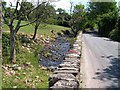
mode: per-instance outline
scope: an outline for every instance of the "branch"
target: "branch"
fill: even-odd
[[[31,22],[23,25],[18,26],[20,27],[23,27],[31,24],[35,22],[37,20],[35,20]]]
[[[38,6],[42,6],[41,5],[46,3],[47,2],[42,2],[42,3],[37,6],[37,7],[32,9],[32,10],[28,12],[28,15],[33,11],[38,8],[40,7]]]
[[[16,12],[19,4],[18,0],[17,0],[16,5],[16,7],[13,14],[13,16]]]
[[[13,14],[10,15],[11,20],[10,21],[10,25],[12,25],[15,18],[16,18],[14,14],[16,13],[18,6],[19,3],[18,0],[17,0],[16,5],[16,7],[13,13]],[[11,2],[11,6],[12,8],[12,4]]]
[[[15,30],[16,30],[16,34],[17,33],[20,27],[20,22],[21,24],[22,17],[20,15],[20,17],[17,24]]]
[[[2,16],[5,23],[6,24],[9,26],[9,22],[5,19],[3,15]]]

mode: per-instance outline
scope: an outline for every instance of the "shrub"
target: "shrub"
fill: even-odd
[[[10,39],[9,41],[10,36],[9,33],[3,33],[2,36],[2,50],[3,58],[5,56],[9,56],[11,54],[9,53],[10,47]]]
[[[3,59],[8,58],[10,55],[10,34],[8,33],[4,33],[3,31],[2,38],[2,49]],[[16,36],[16,42],[15,43],[16,47],[15,45],[16,53],[19,53],[19,43],[20,45],[18,38]]]
[[[98,25],[99,27],[99,31],[100,35],[108,37],[110,32],[114,29],[115,29],[115,27],[117,20],[117,16],[115,12],[109,12],[111,13],[106,13],[102,15],[99,19],[100,21]]]
[[[120,30],[119,32],[118,28],[114,29],[109,33],[111,34],[109,34],[111,39],[118,41],[120,41]]]

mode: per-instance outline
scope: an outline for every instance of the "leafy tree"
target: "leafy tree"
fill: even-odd
[[[57,16],[57,24],[62,26],[66,26],[69,27],[70,14],[69,16],[69,14],[65,12],[66,11],[61,8],[59,8],[55,11],[58,13]]]
[[[83,30],[85,27],[86,23],[86,19],[85,15],[86,13],[84,9],[84,5],[80,4],[75,6],[74,7],[74,12],[73,10],[72,20],[73,30],[72,30],[75,34],[76,36],[79,30]]]
[[[38,29],[40,24],[46,23],[50,22],[50,19],[48,18],[54,19],[51,17],[53,17],[55,13],[55,9],[48,3],[44,2],[39,5],[39,2],[37,2],[39,6],[31,15],[32,18],[36,20],[34,24],[35,29],[34,32],[33,39],[35,39],[37,32]],[[38,1],[39,1],[40,0],[38,0]]]
[[[20,28],[24,26],[31,24],[29,23],[33,23],[36,21],[32,21],[23,25],[21,25],[22,20],[25,16],[27,20],[28,18],[30,13],[34,11],[37,7],[35,8],[27,8],[26,4],[27,3],[23,1],[25,0],[20,1],[22,2],[20,4],[19,0],[17,0],[16,4],[14,8],[15,9],[11,9],[13,8],[12,2],[11,4],[9,10],[10,8],[9,12],[6,7],[5,8],[3,4],[2,3],[2,7],[4,11],[3,17],[5,25],[6,24],[7,24],[10,30],[10,59],[12,62],[16,62],[16,58],[15,45],[15,37]],[[14,23],[17,19],[17,24],[15,25]],[[18,12],[19,10],[19,14],[18,16]],[[7,14],[8,17],[6,17]]]
[[[30,2],[24,2],[23,4],[24,8],[21,9],[22,11],[25,15],[25,16],[22,16],[22,20],[27,21],[29,19],[31,18],[28,16],[26,18],[26,14],[27,15],[30,9],[31,11],[34,7],[32,3]],[[17,15],[17,19],[19,19],[19,16],[21,12],[20,10],[17,10],[16,15]],[[11,8],[10,7],[10,9],[11,9]],[[27,10],[27,11],[26,12],[26,10]]]
[[[45,23],[50,24],[56,24],[56,20],[57,16],[56,17],[56,12],[55,8],[51,5],[50,4],[49,2],[46,6],[48,17],[47,19],[46,17],[47,21],[46,19],[47,22]]]
[[[100,34],[104,36],[109,36],[110,31],[114,29],[117,21],[118,14],[117,5],[116,7],[116,2],[90,2],[89,5],[88,10],[87,14],[88,12],[88,17],[92,19],[90,20],[94,23],[97,23],[99,31],[99,35]]]

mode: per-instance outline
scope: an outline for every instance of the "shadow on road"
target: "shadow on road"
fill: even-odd
[[[94,37],[99,37],[104,38],[105,41],[110,41],[117,42],[119,41],[115,41],[109,38],[99,35],[98,31],[86,31],[88,32],[84,32],[84,34],[88,34],[93,36]]]
[[[94,79],[98,79],[104,82],[105,81],[110,81],[108,80],[113,81],[112,85],[111,85],[106,88],[118,88],[119,87],[120,89],[120,58],[114,58],[113,56],[109,56],[105,57],[101,56],[103,58],[105,58],[110,59],[111,63],[110,61],[110,66],[106,67],[108,68],[103,69],[103,72],[99,72],[99,69],[98,72],[95,73],[96,75],[97,76],[92,78]]]

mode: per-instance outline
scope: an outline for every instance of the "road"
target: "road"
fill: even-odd
[[[118,56],[118,49],[119,43],[111,40],[107,38],[101,37],[98,36],[93,33],[85,33],[87,34],[83,34],[83,47],[82,52],[81,69],[83,83],[82,86],[84,88],[118,88],[120,85],[120,60]]]

